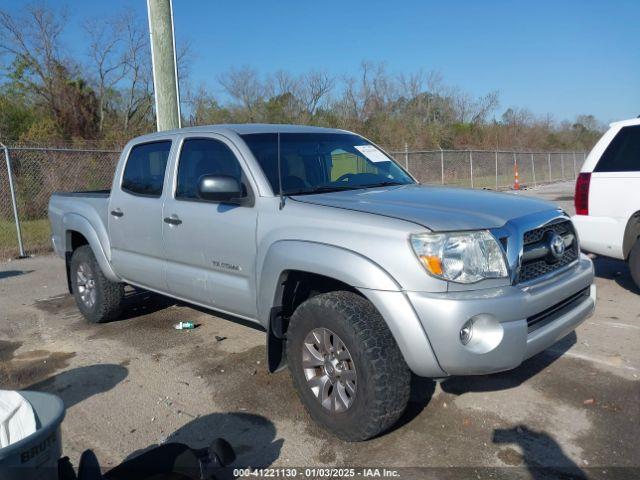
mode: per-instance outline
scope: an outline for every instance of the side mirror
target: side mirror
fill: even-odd
[[[208,201],[219,202],[236,202],[240,200],[242,196],[242,187],[239,181],[235,177],[220,175],[204,175],[199,179],[198,186],[198,198]]]

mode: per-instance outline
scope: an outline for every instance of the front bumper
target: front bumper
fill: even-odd
[[[581,254],[576,265],[550,278],[536,283],[470,291],[440,293],[406,292],[427,335],[441,369],[449,375],[485,374],[515,368],[528,358],[547,348],[572,331],[594,312],[596,300],[596,288],[593,284],[593,265],[589,258]],[[557,310],[545,324],[534,330],[528,327],[527,319],[549,310],[584,290],[586,294],[578,298],[567,307]],[[476,322],[471,340],[466,346],[460,341],[460,331],[464,324],[473,317]]]

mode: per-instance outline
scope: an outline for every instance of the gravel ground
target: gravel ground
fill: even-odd
[[[63,398],[68,411],[63,426],[64,453],[76,464],[83,449],[92,448],[106,469],[150,447],[169,441],[180,441],[195,447],[207,445],[217,435],[228,439],[238,452],[237,466],[280,467],[326,466],[399,468],[400,477],[475,478],[553,478],[565,467],[597,479],[640,475],[638,450],[640,427],[640,297],[624,263],[602,258],[595,258],[599,302],[595,314],[566,339],[511,372],[479,377],[456,377],[440,383],[414,378],[410,407],[395,430],[366,443],[348,444],[335,439],[312,423],[294,393],[288,371],[269,376],[265,366],[265,333],[238,322],[180,304],[156,294],[129,292],[125,318],[106,325],[89,325],[82,319],[66,289],[63,260],[49,255],[0,264],[0,387],[53,391]],[[517,193],[547,198],[571,212],[572,184],[557,184]],[[182,319],[200,325],[193,331],[176,331],[171,326]]]

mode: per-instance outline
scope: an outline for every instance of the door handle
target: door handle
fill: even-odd
[[[112,210],[110,213],[112,216],[120,218],[121,217],[124,215],[124,211],[123,213],[118,207],[118,209]]]
[[[172,215],[172,216],[164,218],[164,222],[168,224],[176,226],[181,224],[182,222],[176,215]]]

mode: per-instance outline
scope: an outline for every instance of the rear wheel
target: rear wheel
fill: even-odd
[[[637,287],[640,288],[640,239],[635,241],[635,243],[630,252],[628,260],[628,263],[630,270],[631,275]]]
[[[384,320],[369,301],[354,293],[345,291],[318,294],[300,305],[293,314],[287,334],[287,348],[288,362],[294,385],[303,403],[315,421],[340,438],[347,441],[362,441],[375,436],[391,427],[400,418],[406,407],[409,397],[411,375],[399,349]]]
[[[89,245],[83,245],[75,250],[72,255],[70,269],[72,291],[80,311],[87,320],[93,323],[101,323],[113,320],[119,317],[122,307],[122,300],[124,296],[124,284],[111,281],[104,276]]]

